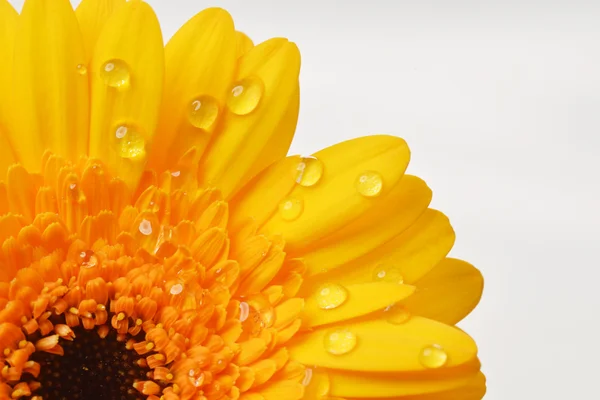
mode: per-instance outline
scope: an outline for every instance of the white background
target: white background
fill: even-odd
[[[599,182],[600,118],[600,7],[597,1],[401,1],[315,0],[294,1],[242,0],[220,1],[150,0],[163,26],[167,40],[184,21],[206,6],[222,6],[232,13],[238,27],[259,42],[273,36],[286,36],[298,44],[303,54],[301,116],[292,152],[307,154],[339,141],[371,133],[392,133],[406,138],[414,153],[409,171],[426,179],[435,192],[433,205],[450,216],[458,235],[453,255],[468,260],[483,270],[487,286],[478,309],[460,325],[477,339],[488,382],[486,400],[575,399],[596,399],[600,357],[598,257],[600,246]],[[11,1],[19,9],[23,1]]]

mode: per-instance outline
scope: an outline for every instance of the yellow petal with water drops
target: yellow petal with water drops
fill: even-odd
[[[378,373],[332,370],[328,372],[331,387],[329,395],[342,397],[367,398],[420,395],[441,393],[467,386],[479,373],[479,366],[477,362],[467,368],[444,369],[441,374],[437,371],[414,374],[392,373]]]
[[[470,313],[478,303],[481,297],[484,283],[482,275],[475,267],[464,261],[450,258],[446,258],[437,265],[426,275],[414,283],[418,289],[415,294],[403,302],[404,306],[412,313],[453,325],[457,323]]]
[[[348,320],[377,311],[410,297],[416,289],[412,286],[385,282],[372,282],[368,283],[351,285],[346,287],[336,284],[325,284],[319,287],[306,299],[306,303],[301,316],[304,326],[313,327]]]
[[[401,280],[405,283],[412,284],[427,273],[448,254],[454,242],[455,235],[447,217],[439,211],[428,209],[411,226],[399,235],[366,255],[350,262],[340,268],[307,278],[302,288],[302,293],[311,292],[317,287],[328,282],[336,282],[343,285],[348,285],[380,280],[387,281],[392,279],[397,281]]]
[[[244,33],[239,31],[236,31],[236,42],[237,56],[240,57],[247,53],[254,45],[253,41]]]
[[[125,4],[126,0],[83,0],[76,9],[76,14],[83,38],[87,62],[91,59],[96,42],[105,23],[117,8]]]
[[[200,164],[199,175],[200,183],[206,186],[217,186],[223,193],[224,197],[229,198],[255,175],[270,164],[285,156],[293,136],[298,109],[296,96],[298,88],[298,79],[300,64],[300,55],[296,45],[285,40],[277,38],[269,40],[253,48],[239,60],[239,71],[228,95],[226,111],[223,117],[221,132],[217,135]]]
[[[114,175],[117,171],[131,189],[135,187],[141,175],[147,159],[147,152],[154,136],[162,94],[164,74],[164,56],[162,35],[156,16],[148,4],[140,1],[131,1],[118,8],[108,20],[98,38],[91,63],[92,87],[90,135],[90,155],[103,161]]]
[[[290,358],[307,365],[357,371],[380,371],[397,372],[420,371],[439,368],[459,366],[475,359],[477,352],[476,344],[467,334],[457,328],[424,318],[414,316],[402,324],[393,324],[383,320],[374,320],[352,323],[331,327],[326,326],[300,336],[289,344]]]
[[[278,329],[284,328],[291,323],[298,317],[302,310],[305,302],[304,299],[298,298],[289,299],[275,307],[275,320],[274,327]]]
[[[223,115],[227,94],[234,77],[237,56],[236,49],[236,38],[233,21],[227,11],[217,8],[210,8],[199,13],[184,25],[170,40],[165,49],[165,60],[166,68],[164,100],[161,107],[158,131],[161,133],[155,138],[150,157],[150,166],[158,170],[167,168],[174,169],[182,156],[192,148],[196,149],[192,163],[197,163],[209,142]]]
[[[13,151],[8,141],[9,117],[10,113],[11,95],[10,87],[12,80],[12,75],[14,40],[17,24],[18,14],[10,4],[5,0],[0,0],[0,61],[0,88],[4,88],[0,92],[0,180],[4,180],[8,166],[15,162]]]
[[[408,147],[403,139],[385,135],[376,135],[349,140],[317,152],[314,157],[322,163],[322,174],[314,185],[310,186],[297,185],[287,198],[282,199],[279,208],[279,212],[275,213],[261,230],[270,233],[278,232],[284,234],[289,252],[298,253],[305,250],[318,241],[347,225],[369,210],[378,207],[402,178],[410,157]]]
[[[272,214],[278,207],[281,200],[290,193],[296,184],[295,182],[298,172],[298,166],[301,161],[300,157],[297,156],[287,157],[273,164],[262,172],[240,191],[231,201],[232,206],[231,225],[234,230],[238,228],[249,219],[253,219],[258,226],[261,226]]]
[[[19,21],[15,42],[13,80],[13,115],[10,133],[10,141],[20,162],[30,171],[40,171],[42,156],[46,148],[74,162],[79,156],[87,154],[89,113],[88,90],[88,74],[81,74],[77,67],[86,63],[82,37],[75,14],[68,0],[26,0]]]
[[[399,184],[395,186],[387,197],[356,220],[345,226],[320,242],[318,247],[301,255],[308,269],[308,275],[312,275],[337,268],[348,262],[367,254],[401,233],[409,227],[427,208],[431,199],[431,191],[421,179],[408,175],[402,178]]]

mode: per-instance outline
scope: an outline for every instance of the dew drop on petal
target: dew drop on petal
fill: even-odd
[[[441,366],[445,365],[448,359],[448,356],[441,346],[434,344],[434,345],[426,347],[421,351],[419,358],[420,363],[425,367],[433,369],[443,367]]]
[[[304,377],[302,381],[302,385],[304,386],[308,386],[310,383],[312,379],[313,374],[313,370],[310,368],[306,368],[305,371]]]
[[[241,302],[239,308],[240,306],[240,313],[239,320],[242,322],[246,321],[248,318],[250,312],[250,308],[249,304],[245,302]]]
[[[76,68],[77,73],[82,76],[87,74],[87,67],[83,64],[78,64]]]
[[[175,171],[170,174],[174,177],[179,177],[181,173],[181,171]]]
[[[340,355],[348,353],[355,348],[357,343],[357,339],[355,334],[347,330],[340,330],[342,329],[332,331],[326,334],[324,340],[325,349],[330,353],[336,355]]]
[[[286,197],[279,205],[279,212],[282,219],[288,221],[292,221],[298,218],[302,213],[304,205],[302,199],[297,197]]]
[[[325,284],[317,291],[316,296],[317,303],[320,308],[325,310],[337,308],[341,305],[346,301],[348,297],[348,293],[346,289],[342,286],[337,284]]]
[[[318,159],[314,157],[303,157],[298,165],[297,170],[296,181],[299,185],[307,187],[313,186],[318,183],[322,176],[324,167],[322,162]]]
[[[114,135],[116,139],[116,151],[122,158],[133,159],[140,159],[146,156],[146,143],[144,137],[139,130],[132,125],[126,124],[121,124],[116,127],[114,131]]]
[[[375,197],[381,194],[383,185],[383,180],[382,176],[378,173],[373,171],[365,171],[357,177],[355,186],[358,192],[362,195],[366,197]]]
[[[400,270],[398,268],[386,266],[385,265],[381,265],[376,267],[373,271],[373,281],[380,281],[394,283],[403,284],[404,280]]]
[[[400,305],[393,305],[387,307],[384,311],[386,315],[386,321],[392,324],[396,325],[400,325],[406,322],[410,319],[411,315],[407,309]]]
[[[100,72],[100,76],[108,86],[116,88],[125,88],[129,86],[130,80],[130,70],[128,65],[123,60],[117,59],[113,59],[104,63],[101,68]]]
[[[179,283],[178,284],[174,284],[170,289],[170,293],[173,295],[177,295],[182,293],[183,289],[183,285]]]
[[[147,236],[151,234],[152,234],[153,230],[151,222],[145,219],[143,219],[140,224],[139,226],[139,230],[142,234]]]
[[[219,107],[217,102],[212,96],[200,96],[191,101],[188,111],[188,119],[191,124],[197,128],[205,130],[211,129],[214,125],[219,114]]]
[[[227,105],[231,112],[238,115],[247,115],[256,109],[259,104],[264,92],[264,83],[257,77],[248,77],[234,84],[227,99]]]

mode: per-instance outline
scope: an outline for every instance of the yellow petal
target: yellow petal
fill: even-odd
[[[314,156],[324,165],[321,179],[313,186],[308,187],[297,185],[281,204],[282,210],[298,208],[300,213],[276,212],[261,230],[268,233],[282,233],[286,239],[287,249],[295,254],[305,250],[311,245],[346,225],[370,209],[378,207],[400,180],[409,161],[409,150],[404,140],[391,136],[380,135],[355,139],[341,143],[318,152]],[[367,173],[380,178],[381,186],[371,186],[376,190],[368,194],[375,196],[364,196],[358,191],[361,186],[357,183]],[[288,200],[297,204],[291,205]]]
[[[83,38],[87,62],[91,59],[96,42],[105,23],[117,8],[125,4],[126,0],[83,0],[76,9],[76,14]]]
[[[483,278],[480,272],[474,267],[466,262],[450,258],[446,258],[436,266],[426,275],[415,283],[418,289],[415,294],[403,302],[406,308],[412,313],[453,325],[460,321],[474,309],[481,297],[483,289]]]
[[[298,317],[304,306],[304,299],[298,298],[289,299],[275,307],[275,320],[274,327],[278,329],[282,328],[286,326],[292,322]]]
[[[304,393],[304,386],[294,381],[288,380],[282,381],[277,381],[271,384],[260,390],[260,394],[262,395],[265,400],[298,400],[302,398]]]
[[[237,56],[240,57],[247,53],[254,45],[253,41],[245,34],[243,32],[237,31],[236,32]]]
[[[83,74],[78,71],[78,65],[85,65],[86,61],[83,46],[83,42],[75,14],[68,0],[26,0],[20,17],[16,38],[13,77],[14,102],[13,107],[13,119],[10,140],[21,163],[30,171],[40,171],[42,156],[45,150],[49,149],[72,161],[87,153],[89,112],[88,91],[88,74]]]
[[[291,358],[304,364],[338,369],[360,371],[423,371],[428,369],[427,362],[423,362],[423,352],[428,350],[433,346],[439,346],[448,357],[443,367],[459,366],[473,360],[477,354],[477,348],[474,341],[464,332],[454,327],[421,317],[413,317],[402,324],[394,324],[380,320],[376,320],[348,323],[339,327],[324,327],[302,335],[288,345]],[[328,351],[326,337],[335,334],[340,330],[354,335],[356,339],[356,346],[344,354],[333,354]]]
[[[4,88],[0,92],[0,180],[4,180],[8,166],[15,162],[14,154],[8,140],[8,124],[10,112],[10,96],[11,92],[7,88],[11,86],[13,59],[14,39],[16,30],[18,14],[6,0],[0,0],[0,61],[0,88]]]
[[[396,237],[366,255],[329,272],[313,276],[305,281],[303,292],[328,282],[334,282],[344,285],[367,282],[398,276],[404,283],[413,284],[428,272],[448,254],[454,242],[455,236],[447,217],[438,211],[427,209],[413,225]],[[381,278],[377,276],[383,271],[385,273]]]
[[[165,48],[165,57],[166,69],[164,98],[161,108],[158,133],[153,144],[150,159],[150,167],[160,170],[175,167],[182,156],[194,146],[196,149],[192,163],[197,163],[209,142],[214,131],[218,124],[219,116],[224,113],[225,100],[234,77],[236,62],[236,39],[233,21],[227,12],[218,8],[210,8],[201,12],[191,19],[174,35]],[[201,113],[206,109],[207,114]]]
[[[358,284],[345,287],[326,285],[317,288],[307,300],[302,315],[303,324],[308,327],[312,327],[347,320],[374,312],[405,299],[413,294],[415,287],[407,285],[400,285],[396,283],[377,282]],[[340,296],[347,297],[337,306]],[[343,291],[337,294],[337,299],[335,290]],[[324,295],[323,290],[327,291]]]
[[[223,116],[222,131],[216,136],[200,166],[199,177],[202,185],[218,187],[226,198],[230,197],[246,183],[263,169],[286,154],[294,132],[298,111],[298,79],[300,64],[300,56],[296,45],[284,39],[272,39],[253,48],[240,59],[236,82],[228,95],[228,105]]]
[[[404,231],[425,211],[431,199],[431,191],[421,179],[413,176],[404,176],[396,187],[392,188],[390,195],[357,219],[342,228],[320,242],[317,248],[301,255],[308,269],[308,275],[319,273],[323,270],[331,270],[370,252]]]
[[[90,136],[90,155],[106,163],[111,173],[117,173],[123,177],[130,188],[135,188],[142,173],[147,157],[148,147],[154,136],[163,87],[164,69],[164,54],[162,37],[159,24],[154,13],[148,4],[140,1],[132,1],[118,8],[108,20],[98,38],[91,63],[92,87]]]

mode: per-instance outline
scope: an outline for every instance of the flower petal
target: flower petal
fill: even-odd
[[[90,155],[105,162],[112,173],[119,172],[119,176],[123,177],[130,188],[135,187],[142,173],[147,157],[147,148],[154,136],[163,87],[164,69],[164,59],[163,42],[159,24],[154,13],[148,4],[140,1],[132,1],[119,8],[108,20],[97,41],[91,64],[92,78],[92,92],[90,138]],[[120,127],[126,127],[125,131],[117,132]],[[118,76],[111,75],[113,71],[118,72]]]
[[[311,327],[333,323],[352,319],[384,308],[390,305],[405,299],[412,295],[415,287],[407,285],[398,285],[397,283],[375,282],[369,283],[351,285],[343,289],[347,294],[347,299],[339,306],[329,309],[323,309],[319,304],[319,298],[322,288],[317,289],[313,295],[306,299],[306,303],[302,315],[303,324],[307,327]]]
[[[415,316],[402,324],[394,324],[381,320],[363,321],[345,324],[337,328],[324,327],[300,336],[288,346],[291,358],[306,365],[313,365],[344,370],[365,371],[423,371],[429,368],[421,362],[421,353],[431,346],[440,346],[448,357],[443,368],[459,366],[476,358],[477,350],[475,342],[465,333],[457,328],[424,318]],[[326,336],[332,334],[332,329],[348,331],[355,335],[357,343],[355,348],[345,354],[335,355],[328,352],[325,342]]]
[[[196,148],[192,162],[197,163],[209,142],[218,124],[218,116],[223,113],[224,103],[235,73],[236,61],[236,38],[233,21],[227,11],[217,8],[210,8],[201,12],[187,22],[170,40],[165,49],[165,58],[166,70],[164,99],[162,103],[157,136],[154,141],[150,157],[150,167],[160,170],[175,167],[182,156],[192,148]],[[209,123],[210,116],[200,117],[192,124],[191,116],[194,101],[198,101],[198,107],[218,107],[218,111],[213,122]]]
[[[14,38],[17,26],[18,14],[10,4],[5,0],[0,0],[0,60],[4,60],[0,63],[0,87],[3,88],[9,88],[11,83],[13,60]],[[8,126],[10,111],[10,90],[2,89],[0,92],[0,180],[4,180],[8,166],[15,162],[15,159],[7,137],[8,133]]]
[[[250,49],[240,60],[236,83],[229,96],[239,95],[239,90],[246,90],[250,95],[247,105],[245,98],[240,100],[241,107],[228,107],[223,118],[222,129],[208,149],[199,169],[200,185],[218,187],[226,198],[230,197],[253,177],[270,164],[285,156],[294,133],[298,112],[298,78],[300,67],[300,56],[297,46],[284,39],[272,39]]]
[[[303,210],[293,219],[276,212],[262,228],[263,233],[282,233],[286,240],[288,250],[292,253],[296,254],[306,250],[316,242],[347,225],[367,211],[379,206],[401,179],[409,162],[409,150],[404,140],[393,136],[379,135],[349,140],[318,152],[314,155],[323,165],[323,175],[314,186],[307,187],[299,185],[295,186],[289,197],[302,204]],[[382,180],[381,189],[375,192],[376,196],[370,197],[361,195],[357,187],[357,182],[364,173],[371,173]]]
[[[13,81],[13,122],[10,134],[10,141],[21,163],[30,171],[40,171],[43,152],[48,149],[68,159],[74,160],[79,156],[87,153],[88,137],[83,133],[87,132],[89,119],[88,84],[88,74],[78,73],[78,66],[86,64],[83,42],[75,14],[68,0],[26,0],[19,21],[15,43]]]
[[[426,275],[415,283],[418,289],[415,294],[403,302],[404,306],[412,313],[452,325],[456,324],[471,312],[479,302],[483,289],[483,278],[481,274],[475,267],[464,261],[450,258],[446,258],[438,264]]]
[[[86,60],[90,60],[92,56],[95,44],[106,22],[116,9],[124,4],[127,0],[83,0],[76,9],[76,14],[83,38],[86,55]]]
[[[245,34],[243,32],[237,31],[236,32],[237,55],[239,57],[240,57],[247,53],[254,45],[253,41]]]

